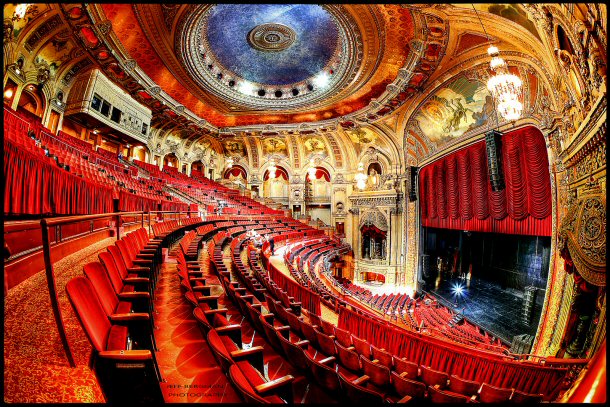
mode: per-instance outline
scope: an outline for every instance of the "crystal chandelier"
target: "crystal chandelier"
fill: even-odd
[[[523,107],[522,103],[519,101],[522,88],[522,80],[517,76],[510,73],[505,61],[500,57],[498,48],[491,45],[488,49],[488,53],[492,58],[490,64],[490,68],[494,73],[487,83],[487,87],[497,103],[497,109],[500,114],[505,120],[512,121],[519,119],[522,113]]]
[[[356,185],[360,190],[363,190],[366,186],[366,181],[367,177],[364,173],[363,163],[360,163],[358,167],[358,173],[355,175]]]
[[[233,158],[229,157],[226,160],[226,165],[227,169],[229,169],[233,166],[234,160],[233,162]]]
[[[28,12],[30,7],[30,4],[25,3],[27,4],[18,4],[15,9],[12,19],[14,21],[18,21],[21,19],[23,19]]]
[[[277,167],[276,168],[274,159],[270,159],[270,164],[268,168],[269,174],[269,178],[273,179],[274,178],[276,177],[276,173]]]

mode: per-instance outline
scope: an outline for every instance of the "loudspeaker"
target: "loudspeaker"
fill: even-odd
[[[418,167],[414,166],[410,166],[410,182],[409,197],[409,201],[412,202],[417,200],[416,190],[417,176]]]
[[[493,191],[502,191],[505,187],[502,165],[502,143],[501,141],[502,133],[496,130],[492,130],[484,134],[485,136],[486,150],[488,162],[488,170],[490,178],[491,187]]]

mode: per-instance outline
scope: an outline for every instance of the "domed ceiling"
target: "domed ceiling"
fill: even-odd
[[[104,4],[99,8],[112,23],[112,28],[125,51],[150,78],[179,103],[212,125],[222,127],[310,122],[337,118],[364,109],[373,100],[382,96],[392,82],[397,80],[401,68],[411,65],[420,55],[411,51],[411,43],[416,33],[423,29],[424,22],[409,9],[396,5],[282,5],[222,4],[218,5]]]

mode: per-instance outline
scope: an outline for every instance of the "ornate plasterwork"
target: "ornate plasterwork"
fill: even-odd
[[[568,214],[563,221],[559,233],[559,249],[567,248],[578,272],[587,282],[597,286],[606,286],[606,206],[605,197],[600,194],[588,197],[584,197],[568,210]]]
[[[365,225],[372,225],[376,227],[382,231],[388,231],[388,221],[386,217],[382,212],[377,209],[373,208],[366,211],[361,215],[359,223],[359,228]]]
[[[254,93],[248,95],[241,92],[235,85],[231,86],[230,81],[244,80],[238,74],[221,65],[213,56],[210,46],[206,43],[205,28],[211,7],[195,7],[178,25],[175,46],[177,58],[201,88],[216,95],[230,104],[245,109],[286,110],[307,107],[320,103],[350,84],[356,77],[362,63],[363,49],[362,35],[351,15],[345,11],[341,5],[324,5],[325,10],[334,18],[339,30],[339,52],[336,56],[337,65],[328,85],[323,89],[315,88],[310,91],[307,87],[310,80],[283,86],[256,83],[256,89],[265,89],[265,95],[261,96]],[[273,96],[277,90],[283,91],[281,97]],[[301,90],[295,96],[291,90],[295,88]]]
[[[256,26],[250,31],[247,38],[250,45],[256,49],[269,52],[275,52],[284,50],[291,46],[296,41],[296,33],[292,28],[283,24],[267,23]]]
[[[371,207],[396,207],[399,203],[399,198],[397,192],[391,193],[381,191],[374,193],[370,193],[365,196],[363,195],[354,194],[349,197],[353,208],[356,207],[364,208]]]

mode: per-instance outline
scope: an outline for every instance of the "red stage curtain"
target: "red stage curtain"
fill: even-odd
[[[552,225],[551,212],[552,208],[548,157],[544,137],[538,129],[531,126],[505,134],[502,138],[502,165],[506,188],[496,192],[492,191],[489,179],[485,143],[482,141],[449,155],[426,166],[420,171],[420,186],[422,225],[431,227],[488,232],[528,235],[550,236]]]

